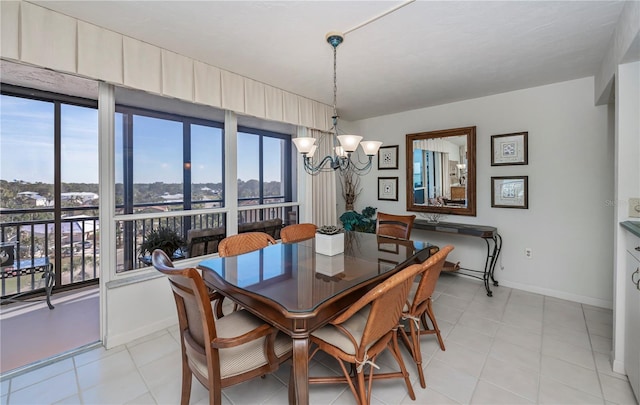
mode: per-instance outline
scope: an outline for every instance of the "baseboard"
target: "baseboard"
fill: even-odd
[[[18,376],[55,363],[65,359],[70,358],[88,351],[93,350],[102,346],[102,342],[97,342],[91,343],[69,351],[55,355],[50,357],[1,374],[0,375],[0,383],[9,380]]]
[[[624,362],[623,361],[615,360],[612,363],[612,368],[614,372],[621,374],[626,375],[626,371],[625,369]]]
[[[613,301],[604,300],[596,298],[579,295],[551,289],[542,288],[534,286],[506,281],[499,280],[500,286],[508,287],[529,292],[566,300],[580,303],[607,309],[613,309]],[[500,288],[491,286],[493,288]]]
[[[137,329],[130,330],[125,333],[110,335],[105,336],[103,340],[106,349],[110,349],[127,343],[173,326],[177,324],[175,315],[151,324],[146,324]]]

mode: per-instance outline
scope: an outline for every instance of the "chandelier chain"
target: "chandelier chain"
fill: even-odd
[[[337,111],[337,46],[333,46],[333,111],[334,115],[333,119],[334,123],[334,126],[337,126],[337,120],[338,116]],[[336,132],[337,134],[337,127]]]
[[[312,137],[302,137],[293,140],[297,148],[303,155],[304,170],[312,175],[322,172],[338,171],[341,175],[353,174],[362,175],[368,173],[372,166],[372,158],[377,152],[381,142],[373,141],[361,142],[362,137],[355,135],[339,135],[337,104],[337,48],[344,40],[343,34],[336,32],[329,32],[326,37],[327,42],[333,47],[333,126],[329,131],[321,135],[318,145],[314,145],[317,140]],[[323,141],[328,134],[332,134],[333,147],[331,152],[322,158],[314,158],[314,152]],[[357,150],[360,145],[367,156],[365,161],[361,160]],[[342,147],[343,143],[349,147]],[[335,150],[335,155],[331,153]]]

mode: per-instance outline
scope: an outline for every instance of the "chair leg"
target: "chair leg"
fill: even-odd
[[[412,400],[416,400],[416,397],[409,378],[409,373],[408,373],[400,353],[397,337],[397,333],[392,334],[392,339],[390,343],[391,347],[391,351],[399,365],[407,387],[409,395]]]
[[[445,346],[436,320],[435,315],[433,312],[432,303],[431,299],[429,298],[427,302],[427,307],[426,311],[427,315],[431,321],[433,326],[433,328],[436,334],[438,342],[442,351],[446,351]]]
[[[409,320],[410,338],[402,325],[399,326],[398,332],[405,346],[411,355],[416,365],[420,381],[421,387],[426,389],[426,383],[423,370],[422,369],[422,361],[420,343],[420,336],[421,336],[419,328],[413,320]]]
[[[414,361],[416,365],[421,387],[426,389],[426,383],[424,373],[422,367],[422,360],[420,342],[420,331],[418,327],[415,322],[410,322],[410,330],[412,341],[412,348],[411,353]]]
[[[359,404],[364,405],[369,405],[370,403],[370,398],[367,398],[365,387],[364,370],[361,370],[363,371],[357,373],[357,388],[358,392],[357,399]]]
[[[187,364],[186,356],[183,353],[182,377],[181,405],[189,405],[190,399],[192,380],[192,373]]]

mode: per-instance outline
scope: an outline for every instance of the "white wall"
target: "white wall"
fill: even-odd
[[[626,269],[626,243],[628,232],[620,227],[617,223],[627,220],[638,220],[638,218],[630,218],[628,199],[640,197],[640,125],[640,62],[631,63],[618,65],[618,70],[616,76],[616,105],[615,122],[616,144],[616,174],[615,178],[616,212],[616,219],[613,227],[615,234],[615,267],[614,289],[615,293],[613,347],[612,357],[613,363],[613,370],[620,373],[625,373],[624,361],[625,349],[624,341],[625,337],[625,302],[626,298],[625,287],[629,281]]]
[[[608,308],[612,307],[613,178],[614,174],[613,148],[614,136],[608,124],[608,106],[594,106],[594,78],[586,78],[566,82],[352,122],[353,126],[368,139],[382,140],[385,145],[399,145],[399,170],[373,171],[362,179],[362,193],[356,202],[357,211],[370,205],[383,212],[406,213],[405,134],[469,126],[477,126],[477,217],[448,216],[445,221],[496,226],[504,240],[501,259],[495,274],[502,285]],[[529,175],[529,210],[490,208],[490,177],[506,175]],[[528,131],[529,165],[492,167],[490,163],[490,135]],[[450,257],[470,267],[481,268],[484,255],[484,243],[478,239],[417,231],[415,236],[439,243],[454,243],[457,247]],[[377,201],[377,176],[399,176],[399,202]],[[526,259],[524,253],[525,248],[533,249],[533,258]],[[340,215],[345,204],[339,203]]]

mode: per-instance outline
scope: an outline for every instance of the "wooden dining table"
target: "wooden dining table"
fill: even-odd
[[[373,287],[399,270],[411,264],[424,261],[439,249],[435,246],[424,242],[393,239],[366,233],[344,232],[344,252],[333,256],[328,256],[316,253],[316,238],[296,243],[272,245],[256,251],[232,257],[206,259],[199,264],[205,283],[244,308],[291,337],[293,344],[291,380],[289,387],[289,403],[308,404],[309,400],[308,378],[310,334],[336,317]]]

